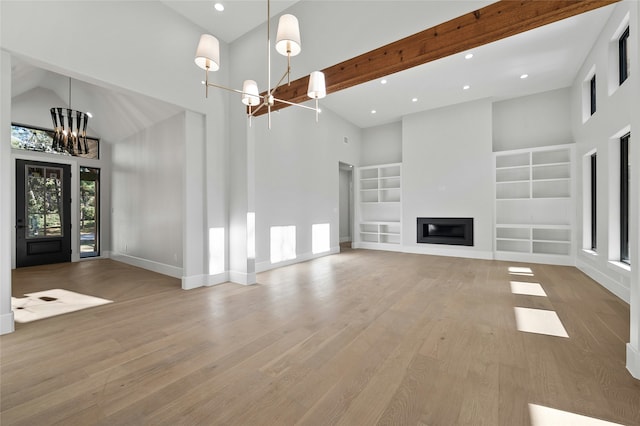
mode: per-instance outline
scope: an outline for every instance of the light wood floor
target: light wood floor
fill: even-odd
[[[626,425],[640,425],[640,384],[625,370],[625,346],[629,333],[629,307],[572,267],[529,265],[534,276],[509,275],[510,263],[348,249],[340,254],[259,274],[257,286],[228,284],[188,291],[179,290],[179,281],[108,260],[23,269],[14,272],[14,296],[54,286],[111,299],[116,303],[17,326],[15,333],[1,337],[1,425],[170,425],[221,424],[254,425],[332,424],[353,425],[531,425],[529,403]],[[517,331],[513,307],[525,307],[556,311],[570,337],[564,338]],[[548,297],[516,295],[511,293],[510,281],[540,282]]]

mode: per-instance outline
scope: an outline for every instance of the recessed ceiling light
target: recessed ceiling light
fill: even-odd
[[[384,85],[385,84],[387,84],[387,80],[385,79],[383,79],[379,82]]]
[[[371,110],[371,114],[375,114],[378,112],[375,110]]]
[[[416,97],[412,98],[412,102],[417,102],[418,100],[418,98],[414,98]]]
[[[224,11],[225,8],[223,4],[221,3],[215,3],[214,6],[215,9],[220,12]]]
[[[528,78],[528,74],[523,74],[519,77],[522,79],[524,79]]]
[[[474,55],[471,53],[469,53],[465,55],[465,59],[469,59],[473,58]]]
[[[468,90],[470,87],[470,85],[465,85],[464,87],[463,85],[463,90]]]

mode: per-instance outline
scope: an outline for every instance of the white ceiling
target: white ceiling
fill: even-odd
[[[383,85],[377,80],[332,94],[321,102],[325,106],[362,128],[398,121],[402,116],[429,109],[485,98],[497,100],[522,96],[570,86],[602,27],[611,13],[611,7],[606,7],[483,46],[472,50],[473,58],[467,60],[464,53],[452,56],[386,77],[387,84]],[[526,79],[519,78],[524,74],[529,74]],[[467,85],[471,86],[466,91],[462,88]]]
[[[328,95],[320,104],[362,128],[398,121],[402,116],[420,111],[483,98],[504,99],[569,86],[611,12],[613,5],[603,8],[475,49],[473,59],[465,60],[462,54],[446,58],[387,77],[388,83],[383,85],[376,81]],[[321,1],[313,0],[272,0],[271,13],[275,18],[286,9],[300,17],[305,53],[293,59],[294,71],[302,71],[301,76],[315,68],[323,68],[486,5],[488,0],[416,0],[412,1],[358,0]],[[93,123],[95,132],[110,141],[118,141],[125,134],[141,130],[178,112],[176,107],[135,94],[121,92],[84,83],[74,84],[74,108],[82,109],[83,100],[100,99],[90,107],[96,116],[109,117],[105,122],[122,122],[119,134],[113,134],[114,128],[101,129],[97,119]],[[161,2],[178,14],[226,42],[231,42],[266,22],[266,1],[222,0],[226,8],[222,14],[213,9],[213,0],[188,1],[173,0]],[[18,62],[12,73],[14,97],[36,87],[51,89],[62,99],[67,100],[67,84],[63,84],[65,77]],[[314,17],[319,16],[318,7],[324,15],[315,22]],[[524,80],[519,78],[524,72],[530,76]],[[463,85],[471,85],[469,90],[462,90]],[[314,13],[304,9],[316,7]]]
[[[252,0],[167,0],[161,2],[226,43],[230,43],[254,28],[266,22],[267,10],[267,2],[263,0],[256,1]],[[271,0],[271,16],[276,16],[300,0]],[[214,9],[214,3],[222,3],[225,8],[223,12],[219,12]]]
[[[402,116],[424,110],[485,98],[500,100],[570,86],[597,36],[611,12],[613,6],[609,6],[474,49],[472,59],[466,61],[463,54],[446,58],[387,77],[385,86],[376,81],[329,95],[321,104],[362,128],[398,121]],[[285,1],[271,0],[271,15],[276,23],[280,12],[292,13],[300,18],[304,55],[293,58],[294,73],[303,70],[303,75],[315,68],[324,68],[487,5],[494,0],[415,0],[411,1],[363,0],[313,0]],[[266,21],[266,1],[221,0],[227,9],[221,13],[213,10],[214,1],[175,1],[163,2],[168,6],[222,40],[232,42]],[[523,73],[530,75],[527,79],[519,79]],[[462,90],[465,85],[471,86],[468,90]]]

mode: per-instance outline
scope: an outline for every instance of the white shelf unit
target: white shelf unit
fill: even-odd
[[[495,153],[495,258],[501,260],[525,261],[572,265],[574,256],[574,233],[573,226],[575,213],[574,200],[574,146],[569,144],[546,147],[501,152]]]
[[[361,248],[381,249],[388,250],[400,250],[402,229],[401,222],[401,163],[379,165],[357,168],[358,226],[358,238],[354,247]]]

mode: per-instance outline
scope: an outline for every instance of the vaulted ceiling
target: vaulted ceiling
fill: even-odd
[[[482,98],[503,99],[569,86],[613,8],[608,6],[587,13],[473,49],[473,58],[465,60],[464,52],[385,77],[387,83],[382,85],[380,79],[328,95],[321,104],[362,128],[393,122],[405,115],[424,110]],[[436,1],[385,1],[273,0],[271,7],[272,17],[287,11],[299,17],[303,40],[302,71],[307,67],[324,68],[492,3],[488,1]],[[189,19],[195,25],[231,44],[266,21],[266,1],[226,0],[223,14],[214,10],[212,1],[174,1],[162,2],[183,19]],[[93,98],[101,99],[102,111],[92,112],[126,124],[120,134],[112,134],[113,129],[94,129],[109,139],[116,142],[123,134],[144,128],[179,111],[176,107],[135,94],[74,82],[74,103]],[[18,62],[13,71],[13,98],[37,87],[54,91],[62,99],[67,99],[68,82],[65,77]],[[528,74],[528,78],[520,79],[521,74]]]

